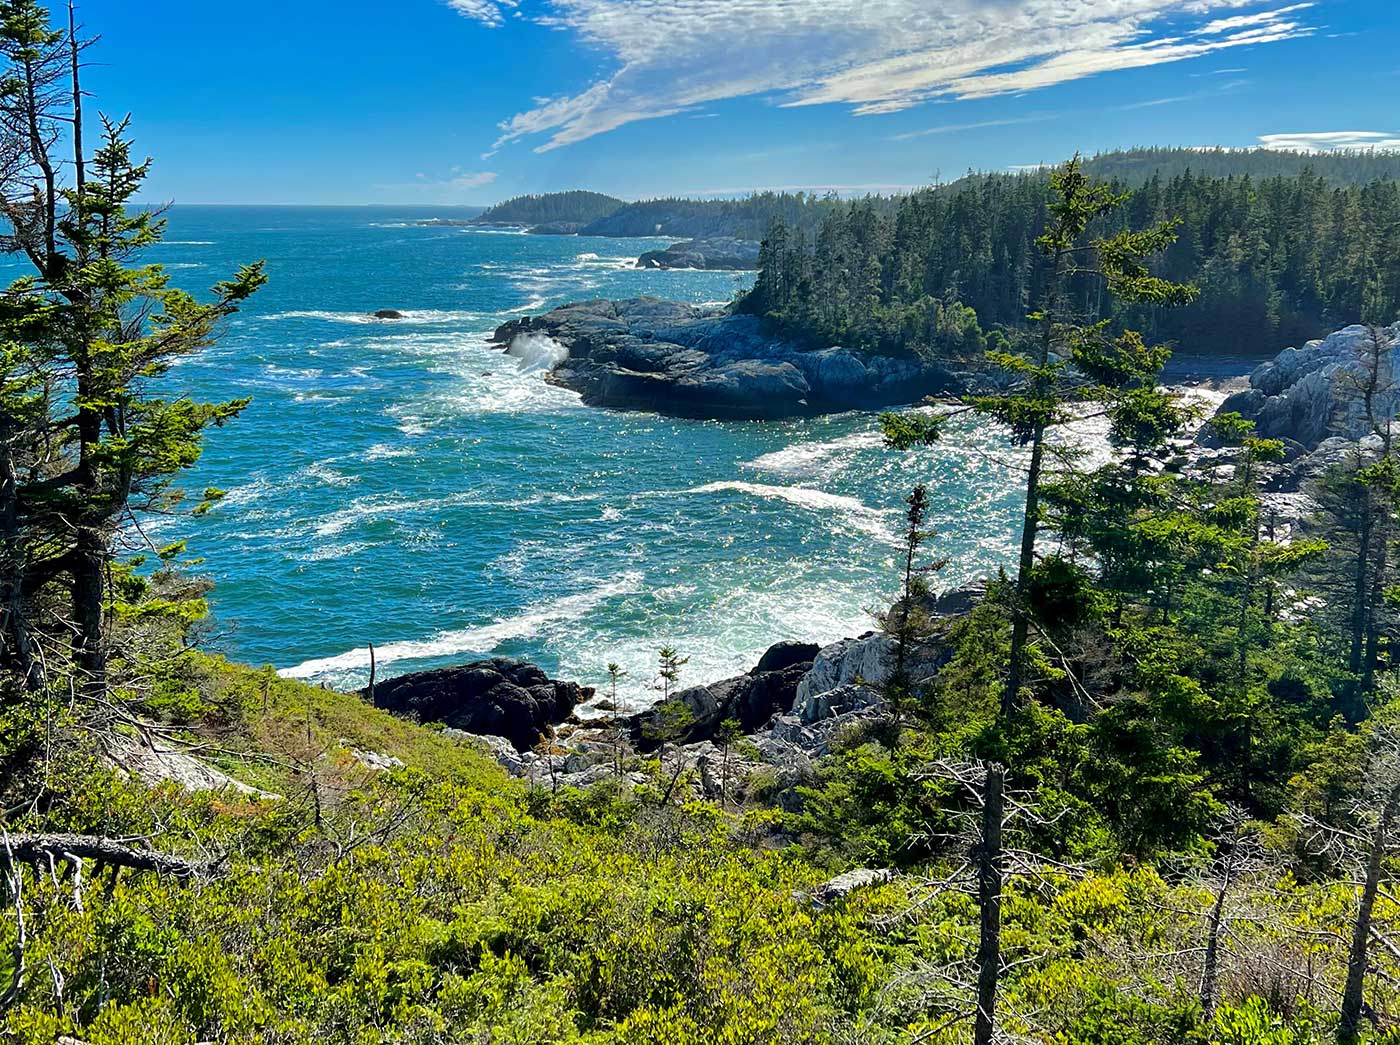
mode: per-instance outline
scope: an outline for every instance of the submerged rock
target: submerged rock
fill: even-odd
[[[592,697],[594,690],[573,683],[550,679],[543,670],[532,664],[508,658],[495,658],[461,666],[407,674],[376,684],[373,695],[375,706],[427,723],[438,722],[465,732],[503,737],[519,751],[529,751],[552,727],[565,721],[577,705]]]
[[[402,312],[392,309],[380,309],[371,314],[373,318],[381,320],[401,320],[407,317]]]

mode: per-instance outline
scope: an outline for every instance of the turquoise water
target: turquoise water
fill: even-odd
[[[873,415],[859,413],[783,423],[707,423],[592,410],[484,341],[503,319],[581,298],[651,294],[697,302],[731,299],[735,274],[635,270],[636,255],[666,241],[531,236],[407,224],[431,210],[177,207],[158,255],[183,287],[205,287],[241,262],[266,257],[271,281],[212,351],[181,363],[170,377],[179,389],[203,398],[254,396],[244,417],[213,435],[189,488],[222,487],[229,498],[205,518],[154,520],[160,541],[186,537],[215,580],[216,643],[233,656],[335,686],[363,684],[371,641],[387,674],[497,654],[526,657],[565,677],[597,684],[610,660],[630,670],[628,697],[646,700],[657,646],[669,642],[690,658],[684,678],[704,682],[748,669],[767,646],[784,637],[824,642],[871,628],[871,612],[893,589],[902,497],[916,480],[930,483],[949,585],[981,574],[1005,557],[1017,506],[1006,445],[991,431],[966,425],[940,450],[896,455],[882,449]],[[373,322],[365,315],[378,307],[405,310],[405,322]]]

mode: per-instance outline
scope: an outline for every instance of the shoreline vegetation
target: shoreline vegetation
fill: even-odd
[[[183,498],[178,480],[248,402],[171,399],[162,378],[176,359],[205,350],[265,277],[252,263],[198,297],[143,260],[165,232],[159,216],[130,207],[150,169],[133,154],[127,123],[96,116],[81,81],[87,44],[74,19],[16,0],[0,7],[3,246],[31,267],[0,302],[0,993],[0,1035],[16,1045],[995,1045],[1394,1045],[1400,1038],[1400,898],[1396,894],[1400,800],[1400,455],[1392,443],[1400,396],[1393,180],[1335,187],[1311,172],[1246,183],[1177,174],[1130,192],[1075,160],[1028,178],[982,176],[893,203],[818,201],[782,237],[770,220],[758,284],[736,311],[712,314],[654,300],[574,306],[601,395],[697,391],[707,408],[751,384],[783,410],[810,396],[872,407],[919,396],[937,371],[958,413],[994,424],[1025,464],[1012,534],[1020,553],[981,585],[949,592],[929,516],[946,416],[924,410],[881,414],[884,449],[929,462],[930,478],[909,490],[889,570],[898,594],[872,611],[872,632],[825,647],[782,642],[742,677],[693,686],[686,650],[659,645],[649,710],[624,716],[606,649],[588,687],[503,658],[387,681],[372,673],[362,695],[316,688],[209,653],[207,586],[186,546],[132,546],[132,526],[153,513],[206,513],[223,491]],[[1273,356],[1205,423],[1162,385],[1171,342],[1189,328],[1221,380],[1243,344],[1271,356],[1300,330],[1329,336]],[[550,354],[558,326],[533,317],[502,329],[509,350]],[[1103,420],[1107,453],[1088,453],[1068,435],[1087,409]],[[725,356],[735,331],[786,353],[780,362]],[[759,210],[753,202],[689,209],[661,201],[688,221]]]

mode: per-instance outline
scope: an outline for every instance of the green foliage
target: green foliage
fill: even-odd
[[[1071,275],[1066,297],[1079,303],[1089,324],[1110,319],[1119,327],[1140,330],[1149,344],[1176,344],[1183,353],[1204,356],[1268,355],[1356,321],[1392,323],[1400,312],[1400,185],[1395,154],[1326,157],[1270,153],[1150,152],[1084,161],[1082,175],[1113,180],[1102,201],[1124,200],[1123,187],[1136,189],[1121,207],[1109,207],[1093,218],[1088,232],[1102,243],[1102,256],[1115,271],[1120,256],[1157,256],[1150,264],[1121,266],[1102,293],[1089,273]],[[957,360],[977,358],[981,342],[1017,329],[1054,276],[1034,238],[1050,218],[1046,191],[1052,171],[1022,174],[979,174],[893,200],[862,200],[835,207],[818,228],[797,228],[790,218],[768,229],[758,281],[740,307],[767,319],[788,336],[820,343],[853,345],[879,352],[925,354]],[[1200,294],[1183,308],[1174,286],[1195,281]],[[1180,221],[1160,226],[1164,213]]]
[[[512,224],[533,225],[558,222],[586,224],[613,213],[625,205],[623,200],[598,193],[580,190],[544,194],[519,196],[494,205],[473,220],[480,224]]]

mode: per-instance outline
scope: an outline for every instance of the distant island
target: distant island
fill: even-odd
[[[613,213],[627,204],[622,199],[581,189],[563,192],[517,196],[490,207],[469,223],[481,225],[537,226],[564,223],[580,227]]]

